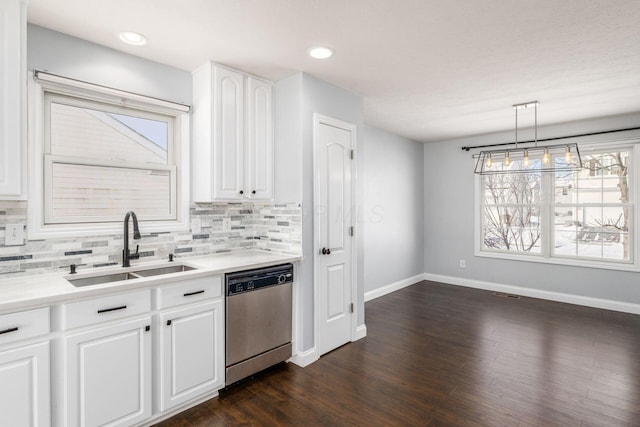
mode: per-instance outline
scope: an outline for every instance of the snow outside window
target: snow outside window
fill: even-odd
[[[583,150],[582,159],[586,169],[576,172],[498,174],[480,176],[478,201],[479,222],[479,255],[491,255],[508,258],[520,255],[531,260],[540,259],[564,261],[569,264],[576,261],[621,265],[634,263],[634,219],[633,162],[634,150],[633,146]],[[562,156],[552,160],[562,162]],[[541,161],[533,158],[530,162]]]

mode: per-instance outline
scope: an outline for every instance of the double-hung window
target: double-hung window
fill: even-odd
[[[93,234],[117,231],[126,212],[132,210],[146,226],[146,230],[181,229],[187,221],[188,211],[188,148],[188,107],[181,105],[38,72],[32,89],[34,104],[33,156],[34,175],[38,177],[33,184],[34,194],[39,195],[30,218],[30,229],[35,236]]]
[[[635,191],[637,175],[634,169],[635,143],[617,145],[609,144],[581,146],[582,160],[585,168],[577,172],[538,172],[486,175],[478,176],[478,192],[476,197],[478,208],[478,224],[477,255],[484,256],[533,260],[557,263],[626,269],[635,267],[635,237],[637,220],[635,216]],[[551,161],[562,162],[562,157],[558,158]]]

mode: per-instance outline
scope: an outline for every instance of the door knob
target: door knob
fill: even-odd
[[[327,248],[322,248],[321,252],[323,255],[327,255],[331,254],[331,250]]]

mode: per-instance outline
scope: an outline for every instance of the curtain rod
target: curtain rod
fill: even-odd
[[[98,91],[109,95],[127,97],[133,100],[141,101],[149,104],[153,104],[180,111],[184,113],[188,113],[192,110],[190,105],[129,91],[119,89],[74,78],[68,77],[42,70],[34,69],[33,74],[34,79],[58,84],[69,85],[69,82],[74,82],[75,86],[94,91]]]
[[[595,132],[580,134],[557,137],[552,138],[538,139],[537,142],[543,142],[550,141],[565,139],[598,135],[621,132],[635,130],[640,130],[640,127],[633,127],[631,128],[627,128],[604,131]],[[502,146],[515,145],[515,142],[510,142],[508,143],[503,143],[491,144],[475,146],[463,146],[461,149],[464,151],[469,151],[472,149],[494,147]],[[534,140],[529,140],[527,141],[518,142],[517,144],[524,144],[533,143],[537,141]]]

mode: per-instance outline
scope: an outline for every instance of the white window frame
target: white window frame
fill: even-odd
[[[173,132],[170,137],[173,141],[173,150],[168,155],[168,164],[138,165],[141,169],[157,170],[170,174],[172,187],[171,194],[173,210],[168,217],[139,217],[140,227],[143,232],[185,231],[189,229],[189,155],[190,127],[188,106],[79,81],[41,72],[30,72],[28,82],[29,116],[29,182],[28,239],[35,239],[122,234],[122,222],[108,218],[96,218],[91,222],[75,222],[70,218],[53,218],[50,208],[51,203],[45,203],[45,197],[49,197],[51,193],[50,171],[54,163],[86,164],[86,160],[50,154],[47,127],[48,122],[47,97],[67,96],[84,101],[110,105],[115,107],[128,107],[173,117]],[[96,160],[89,163],[94,166],[137,168],[135,163],[125,164],[104,160]]]
[[[556,255],[552,256],[550,246],[555,238],[547,218],[541,222],[541,229],[542,249],[540,254],[518,253],[508,251],[490,250],[483,249],[483,213],[481,212],[483,192],[481,175],[475,175],[474,228],[474,255],[480,257],[519,261],[535,262],[560,265],[640,272],[640,237],[640,216],[637,208],[640,204],[639,196],[640,178],[640,139],[636,137],[622,140],[580,143],[580,148],[583,158],[593,151],[599,152],[603,151],[626,150],[631,151],[631,168],[628,179],[630,188],[632,217],[631,239],[632,245],[630,261],[617,261]],[[550,215],[554,207],[554,197],[544,194],[542,202],[542,209],[546,216]],[[547,172],[543,176],[543,188],[552,188],[552,179]]]

